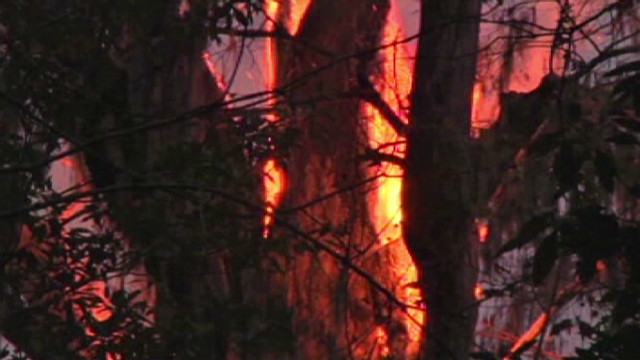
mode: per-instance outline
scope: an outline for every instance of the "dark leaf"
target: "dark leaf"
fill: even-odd
[[[246,16],[244,12],[234,7],[231,8],[236,19],[242,26],[246,27],[250,24],[250,19]]]
[[[605,140],[605,141],[616,144],[617,145],[640,145],[636,137],[630,134],[620,132],[606,139]]]
[[[558,323],[555,323],[552,327],[550,333],[550,335],[554,336],[557,335],[562,332],[569,329],[573,326],[573,324],[572,320],[568,319],[564,319]]]
[[[615,119],[614,122],[621,127],[625,129],[633,132],[640,133],[640,121],[637,120],[629,117],[621,117]]]
[[[416,281],[417,282],[411,282],[404,285],[404,287],[419,289],[421,288],[421,287],[420,283]]]
[[[630,195],[634,196],[635,197],[640,197],[640,185],[638,185],[631,187],[629,190]]]
[[[547,212],[540,215],[535,216],[525,223],[521,228],[517,236],[503,245],[498,251],[496,255],[497,256],[514,249],[522,247],[535,239],[547,229],[549,228],[553,219],[553,213]]]
[[[626,320],[633,317],[637,315],[640,310],[640,303],[637,294],[630,292],[625,293],[621,294],[612,312],[612,318],[615,323],[620,324]]]
[[[612,193],[614,188],[614,179],[617,174],[617,171],[614,160],[610,155],[598,150],[595,155],[594,160],[595,169],[597,177],[599,182],[608,193]]]
[[[529,147],[529,153],[532,155],[536,155],[543,156],[556,149],[560,144],[561,138],[559,132],[544,134],[537,138]]]
[[[582,117],[583,111],[582,107],[580,103],[575,101],[571,101],[567,106],[567,120],[570,121],[575,122],[579,121]]]
[[[625,79],[618,82],[614,87],[613,92],[617,97],[617,101],[619,102],[633,95],[637,89],[639,85],[640,81],[640,74],[636,74]]]
[[[597,332],[590,324],[589,324],[579,319],[577,319],[578,327],[579,332],[581,336],[589,338],[598,333]]]
[[[600,360],[601,358],[593,353],[592,351],[586,349],[576,348],[575,350],[577,355],[579,355],[578,359],[577,357],[576,359],[583,360]]]
[[[556,155],[553,165],[553,172],[558,184],[558,188],[557,197],[576,187],[580,179],[580,170],[584,161],[584,157],[575,151],[571,145],[563,145]]]
[[[630,72],[636,72],[640,71],[640,61],[631,61],[633,62],[626,63],[617,67],[614,69],[608,72],[603,76],[607,77],[610,77]]]
[[[482,360],[499,360],[496,356],[489,352],[485,351],[481,352],[472,352],[468,355],[473,359]]]
[[[548,275],[552,269],[557,257],[557,233],[553,232],[543,240],[536,252],[533,261],[533,267],[532,280],[535,285],[540,285]]]
[[[577,271],[580,278],[584,283],[588,282],[597,272],[597,261],[591,254],[583,252],[580,256],[580,260],[577,264]]]

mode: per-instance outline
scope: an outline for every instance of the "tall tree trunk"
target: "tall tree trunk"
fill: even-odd
[[[291,125],[300,132],[285,164],[289,183],[284,209],[311,204],[288,219],[302,230],[346,257],[355,265],[365,270],[388,288],[393,286],[390,273],[390,256],[378,244],[379,240],[372,222],[366,197],[371,185],[362,185],[369,174],[360,156],[367,146],[366,123],[363,117],[361,100],[345,96],[358,87],[357,72],[370,66],[374,56],[364,52],[378,45],[389,7],[388,0],[315,0],[310,7],[294,44],[284,42],[279,49],[279,80],[281,84],[298,83],[287,95],[295,111]],[[373,288],[368,281],[352,273],[347,264],[307,243],[294,247],[290,262],[289,303],[293,311],[294,332],[297,338],[298,359],[322,359],[367,358],[380,355],[376,348],[378,342],[377,327],[385,327],[390,343],[398,344],[397,348],[406,348],[406,331],[396,312],[389,311],[391,304]]]
[[[471,308],[476,272],[473,265],[472,244],[472,202],[473,176],[470,158],[470,127],[471,99],[474,80],[481,0],[453,0],[449,1],[423,0],[421,12],[421,33],[416,64],[412,105],[412,123],[408,138],[407,161],[403,191],[404,223],[406,240],[419,269],[420,282],[429,314],[422,354],[422,359],[467,359],[475,322],[475,313]]]

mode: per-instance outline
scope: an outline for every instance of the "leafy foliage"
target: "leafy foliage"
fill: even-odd
[[[545,203],[560,202],[564,204],[534,215],[522,224],[517,235],[503,245],[497,252],[497,257],[515,249],[533,247],[532,267],[527,280],[535,287],[547,286],[547,277],[558,263],[573,260],[575,276],[584,287],[595,286],[599,273],[614,271],[620,282],[605,289],[594,301],[602,313],[597,324],[590,324],[582,320],[565,319],[552,327],[551,334],[555,335],[572,328],[577,328],[590,345],[576,350],[577,355],[569,359],[631,359],[638,355],[637,341],[631,339],[637,336],[640,322],[640,308],[638,288],[638,241],[640,237],[640,225],[637,220],[638,183],[640,178],[637,168],[640,125],[637,103],[639,62],[633,61],[619,65],[605,75],[616,80],[612,86],[596,89],[603,93],[598,101],[607,105],[590,109],[579,105],[585,91],[570,92],[560,95],[556,101],[558,111],[551,114],[551,120],[557,124],[553,129],[536,138],[527,149],[528,155],[545,164],[553,175],[554,196]],[[581,107],[580,111],[566,109],[573,105]]]
[[[265,259],[281,255],[277,239],[265,244],[262,238],[263,205],[259,199],[259,173],[255,164],[270,150],[246,151],[259,142],[250,136],[273,142],[278,136],[261,116],[233,120],[219,111],[194,111],[193,107],[203,104],[220,111],[222,103],[194,104],[176,91],[192,91],[185,72],[204,66],[200,55],[209,41],[217,41],[223,32],[250,27],[264,2],[255,0],[217,0],[189,1],[190,9],[179,15],[180,1],[33,1],[11,0],[0,3],[0,253],[0,331],[31,357],[52,359],[105,358],[114,354],[125,358],[222,359],[231,351],[258,354],[266,349],[287,349],[292,345],[289,310],[256,305],[258,289],[246,289],[247,281],[275,271],[262,265]],[[50,165],[61,159],[60,152],[90,168],[94,188],[57,189],[51,182]],[[143,269],[152,277],[161,299],[152,312],[144,284],[127,285],[103,298],[90,287],[138,276]],[[196,140],[188,131],[198,121],[207,123],[206,137]],[[95,317],[95,308],[108,308],[111,314],[105,319]],[[85,204],[69,218],[65,213],[81,202]],[[208,79],[208,90],[215,90],[214,80]],[[165,94],[159,102],[156,94]]]

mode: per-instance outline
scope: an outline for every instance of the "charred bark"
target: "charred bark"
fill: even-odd
[[[420,283],[429,315],[421,357],[425,359],[467,359],[475,322],[475,312],[471,309],[476,272],[473,265],[472,220],[472,191],[474,186],[469,138],[472,90],[474,82],[480,8],[480,0],[435,1],[423,0],[421,14],[421,33],[414,77],[411,127],[408,137],[407,162],[403,191],[404,223],[406,240],[419,270]]]

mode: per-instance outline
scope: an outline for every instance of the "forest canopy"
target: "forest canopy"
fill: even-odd
[[[544,359],[633,360],[640,354],[640,253],[638,148],[640,144],[640,61],[638,56],[638,5],[633,1],[418,0],[217,0],[151,1],[4,0],[0,5],[0,358],[15,359]]]

